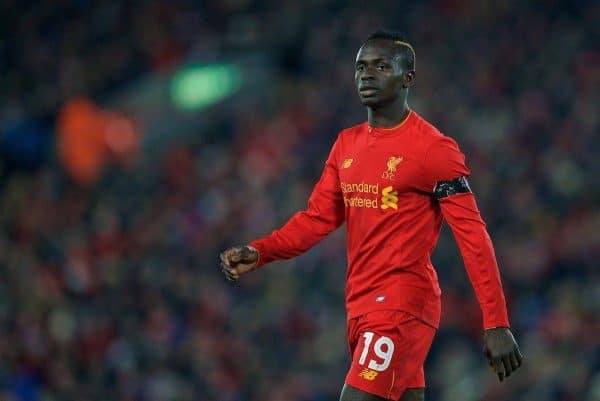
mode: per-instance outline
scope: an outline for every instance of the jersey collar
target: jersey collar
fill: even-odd
[[[397,125],[392,127],[370,127],[367,121],[367,129],[370,134],[376,136],[391,136],[398,135],[410,126],[409,121],[413,119],[414,113],[412,109],[409,109],[409,112],[405,119]]]

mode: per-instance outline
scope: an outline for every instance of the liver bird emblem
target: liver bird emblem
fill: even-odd
[[[391,156],[387,163],[388,172],[391,173],[396,172],[396,168],[399,163],[403,161],[403,157],[402,156],[398,157]]]

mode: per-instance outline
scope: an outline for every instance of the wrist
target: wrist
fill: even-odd
[[[249,245],[246,245],[246,246],[251,252],[255,253],[257,257],[256,260],[254,269],[256,269],[259,267],[261,259],[261,255],[259,250],[253,246]]]

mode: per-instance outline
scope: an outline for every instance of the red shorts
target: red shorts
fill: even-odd
[[[398,400],[407,388],[425,388],[425,380],[423,366],[435,334],[436,329],[406,312],[394,310],[384,310],[371,312],[352,319],[348,322],[348,340],[352,362],[345,380],[346,384],[368,393],[392,400]]]

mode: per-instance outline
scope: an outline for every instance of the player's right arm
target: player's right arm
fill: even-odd
[[[274,260],[288,259],[296,256],[309,249],[342,224],[345,218],[343,195],[340,187],[338,174],[337,149],[339,141],[339,136],[329,155],[320,179],[314,188],[308,202],[308,208],[295,214],[284,226],[267,236],[252,242],[246,246],[238,246],[229,248],[221,253],[221,268],[229,280],[237,280],[239,276]]]

